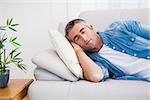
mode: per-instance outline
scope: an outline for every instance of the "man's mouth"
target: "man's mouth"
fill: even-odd
[[[91,39],[87,41],[86,45],[89,45],[92,41],[92,39]]]

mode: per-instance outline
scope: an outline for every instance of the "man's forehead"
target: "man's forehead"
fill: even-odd
[[[72,28],[68,34],[69,37],[72,38],[78,33],[80,32],[80,31],[84,26],[84,24],[82,23],[78,23],[76,24],[75,24],[73,28]]]
[[[72,29],[71,29],[70,33],[73,32],[79,32],[82,27],[83,29],[84,25],[83,23],[77,23],[77,25],[76,23]]]

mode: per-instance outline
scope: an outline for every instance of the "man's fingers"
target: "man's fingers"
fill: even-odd
[[[74,48],[80,47],[76,44],[77,43],[71,42],[71,43]]]
[[[78,45],[73,42],[71,42],[71,43],[74,48],[78,46]]]
[[[77,44],[73,42],[71,42],[72,45],[75,51],[80,51],[78,50],[82,51],[82,48]]]
[[[76,43],[72,42],[70,43],[73,45]]]

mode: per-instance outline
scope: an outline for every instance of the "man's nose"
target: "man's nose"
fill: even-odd
[[[83,36],[82,34],[82,37],[85,43],[86,42],[88,41],[88,36],[84,34]]]

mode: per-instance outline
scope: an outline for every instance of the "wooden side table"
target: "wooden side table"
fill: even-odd
[[[5,88],[0,88],[0,100],[27,100],[27,93],[28,87],[33,81],[33,79],[10,79],[7,87]]]

